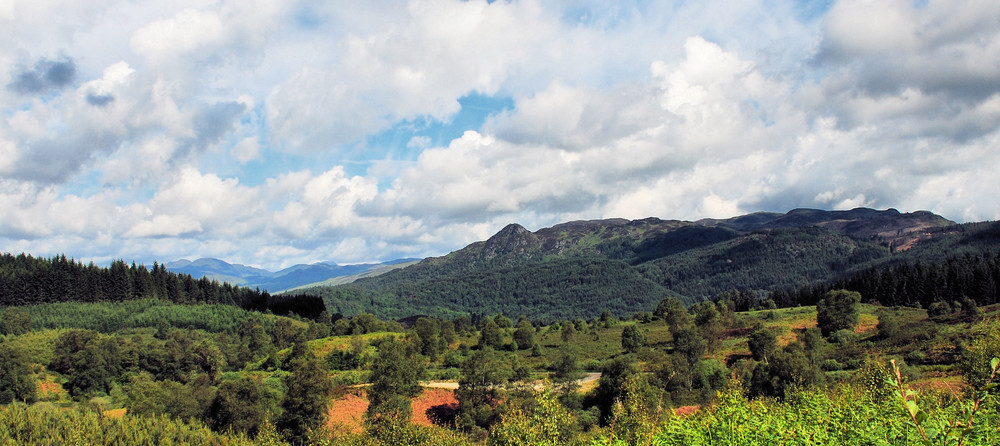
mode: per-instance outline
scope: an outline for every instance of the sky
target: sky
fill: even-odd
[[[488,237],[512,221],[534,230],[570,220],[653,217],[692,220],[798,208],[929,210],[959,222],[1000,219],[1000,3],[995,0],[496,1],[406,0],[395,1],[231,0],[0,0],[0,251],[50,257],[59,254],[104,265],[117,258],[147,264],[208,257],[271,269],[321,261],[344,264],[441,255]]]

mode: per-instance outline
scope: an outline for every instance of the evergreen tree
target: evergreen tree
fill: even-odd
[[[768,362],[770,357],[774,354],[777,349],[777,340],[775,334],[770,330],[765,328],[763,324],[758,324],[751,333],[748,339],[748,346],[754,360]]]
[[[279,396],[264,385],[259,376],[249,375],[243,375],[238,378],[223,381],[219,384],[217,392],[209,410],[209,416],[213,426],[217,431],[224,432],[230,430],[255,435],[276,410]]]
[[[574,324],[568,321],[567,321],[562,324],[561,332],[560,336],[563,343],[568,343],[571,341],[576,330]]]
[[[505,394],[504,389],[512,382],[527,378],[527,369],[520,366],[514,356],[499,352],[488,346],[467,357],[462,366],[462,374],[459,379],[459,387],[455,394],[459,402],[459,425],[468,431],[475,431],[479,428],[491,425],[496,419],[497,414],[496,409]]]
[[[535,328],[530,322],[523,318],[518,324],[517,328],[513,334],[513,340],[520,348],[525,349],[532,348],[535,344]]]
[[[436,320],[425,317],[421,317],[415,322],[414,331],[419,339],[419,345],[420,353],[429,357],[432,361],[436,361],[437,357],[441,350],[440,335],[440,327]]]
[[[30,315],[18,307],[7,307],[0,316],[0,333],[7,335],[18,335],[26,333],[32,329],[32,321]]]
[[[665,320],[672,331],[679,327],[687,324],[689,320],[689,314],[681,302],[677,299],[673,297],[666,297],[659,303],[654,311],[654,316]]]
[[[689,324],[678,329],[674,334],[674,353],[683,356],[689,364],[694,364],[702,359],[706,351],[707,343],[695,326]]]

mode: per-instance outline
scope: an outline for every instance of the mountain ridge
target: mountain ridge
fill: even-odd
[[[409,266],[374,277],[360,279],[350,284],[301,290],[325,296],[327,305],[347,315],[370,311],[381,317],[402,317],[412,313],[451,316],[473,312],[509,312],[528,311],[551,316],[576,315],[589,317],[606,308],[587,308],[603,305],[619,314],[647,311],[664,295],[677,295],[690,304],[729,289],[742,289],[759,296],[781,289],[833,279],[838,275],[892,259],[894,255],[926,241],[950,236],[957,223],[928,211],[902,213],[895,209],[857,209],[836,211],[797,208],[784,213],[759,212],[722,219],[704,219],[696,221],[666,220],[654,217],[632,220],[618,218],[570,221],[531,231],[516,223],[510,223],[492,236],[439,257],[428,257]],[[624,298],[632,290],[639,294],[637,299]],[[539,302],[548,307],[532,311]]]
[[[210,279],[250,288],[259,288],[274,293],[321,283],[333,279],[352,276],[359,276],[398,264],[410,262],[416,259],[397,259],[384,262],[347,265],[340,265],[330,262],[318,262],[310,264],[298,264],[275,271],[238,264],[232,264],[216,258],[200,258],[193,261],[182,259],[164,264],[169,271],[191,275],[195,278],[206,277]]]

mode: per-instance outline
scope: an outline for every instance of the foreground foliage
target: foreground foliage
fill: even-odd
[[[272,432],[261,435],[254,441],[243,435],[231,435],[216,433],[201,423],[173,420],[163,416],[137,417],[126,416],[121,418],[109,417],[95,411],[83,409],[71,410],[61,409],[47,405],[28,406],[16,404],[0,407],[0,445],[216,445],[238,446],[247,445],[284,445]]]
[[[833,444],[842,445],[902,445],[923,444],[923,438],[899,402],[877,400],[856,387],[845,387],[831,390],[808,389],[791,393],[785,400],[765,399],[752,400],[745,397],[739,389],[732,389],[721,394],[713,407],[686,417],[672,417],[663,425],[645,428],[654,430],[649,437],[649,442],[636,443],[634,431],[630,436],[616,435],[616,438],[632,438],[632,443],[621,439],[597,438],[592,444],[708,445],[743,445],[766,444],[799,445]],[[959,418],[971,411],[973,402],[967,401],[951,401],[942,395],[927,394],[916,397],[925,409],[926,422]],[[966,435],[966,444],[996,444],[998,421],[996,400],[989,400],[980,410],[981,414]],[[956,441],[942,441],[929,444],[956,444]]]

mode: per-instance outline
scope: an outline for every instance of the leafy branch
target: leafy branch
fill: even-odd
[[[968,435],[973,431],[976,414],[979,410],[984,399],[990,391],[998,387],[995,382],[1000,364],[1000,358],[993,357],[990,362],[991,374],[985,385],[976,394],[973,406],[968,414],[968,419],[964,421],[953,419],[937,423],[937,428],[931,425],[928,413],[920,409],[916,400],[917,392],[904,386],[900,368],[895,360],[891,360],[892,376],[887,380],[891,386],[897,389],[904,406],[920,436],[923,444],[927,445],[940,444],[955,444],[959,446],[963,445]]]

